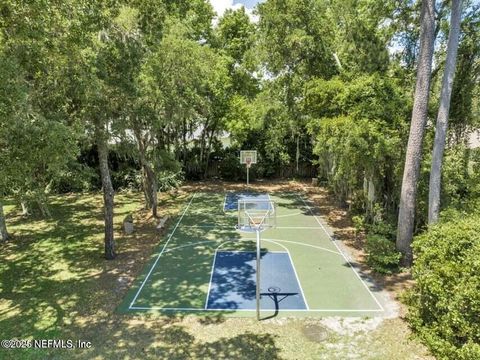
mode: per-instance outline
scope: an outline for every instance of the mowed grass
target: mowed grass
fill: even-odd
[[[72,350],[46,349],[0,350],[0,359],[140,359],[168,358],[173,359],[207,358],[244,359],[342,359],[354,357],[365,359],[409,359],[426,357],[424,348],[409,338],[409,330],[400,319],[388,320],[374,330],[368,330],[369,320],[357,319],[357,331],[330,331],[321,319],[275,319],[258,323],[254,319],[194,316],[123,315],[115,312],[136,277],[166,239],[166,234],[157,234],[154,229],[154,222],[142,208],[142,195],[137,193],[123,193],[116,196],[115,222],[118,257],[115,261],[103,260],[103,214],[101,193],[54,196],[50,203],[52,218],[44,219],[33,216],[25,218],[20,215],[20,208],[14,203],[8,201],[5,207],[8,228],[13,237],[8,243],[0,246],[0,339],[43,339],[82,340],[92,342],[92,348]],[[191,193],[180,191],[160,195],[160,214],[178,215]],[[122,220],[129,212],[134,215],[136,226],[135,234],[124,236],[121,231]],[[173,215],[168,224],[172,227],[176,220]],[[342,321],[337,322],[342,329]]]

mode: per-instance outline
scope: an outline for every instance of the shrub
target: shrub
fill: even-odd
[[[396,250],[395,245],[392,241],[379,234],[369,234],[366,241],[365,250],[367,254],[367,264],[376,272],[384,274],[389,274],[398,271],[401,254]]]
[[[172,189],[180,187],[181,185],[184,180],[184,175],[181,171],[179,172],[175,172],[167,170],[161,172],[157,174],[158,186],[158,191],[164,192]]]
[[[416,281],[414,286],[408,293],[405,299],[409,308],[408,319],[412,326],[437,357],[455,359],[480,359],[480,224],[480,215],[475,215],[460,217],[455,217],[450,221],[431,227],[423,234],[415,238],[413,247],[416,257],[413,269],[413,276]]]
[[[243,165],[240,164],[238,156],[236,153],[230,152],[231,153],[226,153],[223,159],[220,164],[220,174],[222,179],[229,180],[235,180],[235,181],[239,180],[242,169]]]
[[[52,182],[52,191],[58,193],[77,192],[90,191],[98,188],[97,184],[101,183],[99,175],[94,168],[76,162],[72,162],[68,167],[68,169],[59,172]]]
[[[358,215],[352,217],[352,222],[355,229],[355,233],[356,235],[362,231],[366,230],[365,229],[365,220],[364,216]]]

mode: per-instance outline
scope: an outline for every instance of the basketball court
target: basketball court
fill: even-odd
[[[384,309],[375,294],[374,289],[349,261],[331,235],[319,212],[303,193],[261,193],[250,191],[239,193],[196,193],[192,195],[160,244],[159,248],[136,281],[118,310],[125,313],[150,312],[154,313],[211,314],[221,313],[227,316],[255,316],[258,290],[261,319],[276,316],[382,316]],[[258,213],[268,213],[275,217],[274,222],[263,228],[260,234],[260,248],[255,231],[239,231],[239,222],[244,221],[239,204],[257,203]],[[262,270],[257,274],[257,263]]]

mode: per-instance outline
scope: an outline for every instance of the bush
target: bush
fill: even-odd
[[[480,215],[470,215],[462,217],[458,216],[449,221],[430,228],[423,234],[415,238],[413,245],[414,252],[416,257],[413,269],[413,276],[416,282],[405,298],[409,310],[408,319],[412,326],[437,357],[452,359],[480,359],[480,224]]]
[[[219,168],[222,179],[226,180],[230,180],[239,181],[242,171],[242,167],[245,165],[241,165],[237,154],[233,152],[229,152],[231,153],[226,153],[223,159],[220,164],[220,168]]]
[[[398,271],[401,257],[401,254],[396,250],[395,245],[392,241],[379,234],[369,234],[366,241],[365,250],[367,254],[367,264],[376,272],[384,274],[389,274]]]
[[[163,192],[176,188],[180,187],[184,180],[184,176],[183,172],[175,172],[167,170],[161,172],[157,174],[158,186],[158,191]]]
[[[66,170],[62,171],[53,179],[52,186],[52,191],[56,193],[78,192],[89,191],[99,188],[97,184],[101,184],[100,176],[99,175],[94,168],[76,162],[72,162]]]

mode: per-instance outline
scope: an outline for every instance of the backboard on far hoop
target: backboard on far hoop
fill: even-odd
[[[240,163],[242,164],[246,164],[247,178],[247,187],[249,184],[249,171],[252,164],[256,164],[257,162],[257,151],[255,150],[241,150],[240,153]]]
[[[259,230],[262,231],[268,228],[276,227],[276,205],[274,201],[270,200],[238,200],[238,220],[237,229],[241,231],[252,232]]]
[[[242,150],[240,153],[240,163],[249,165],[258,163],[257,162],[257,151],[255,150]]]

